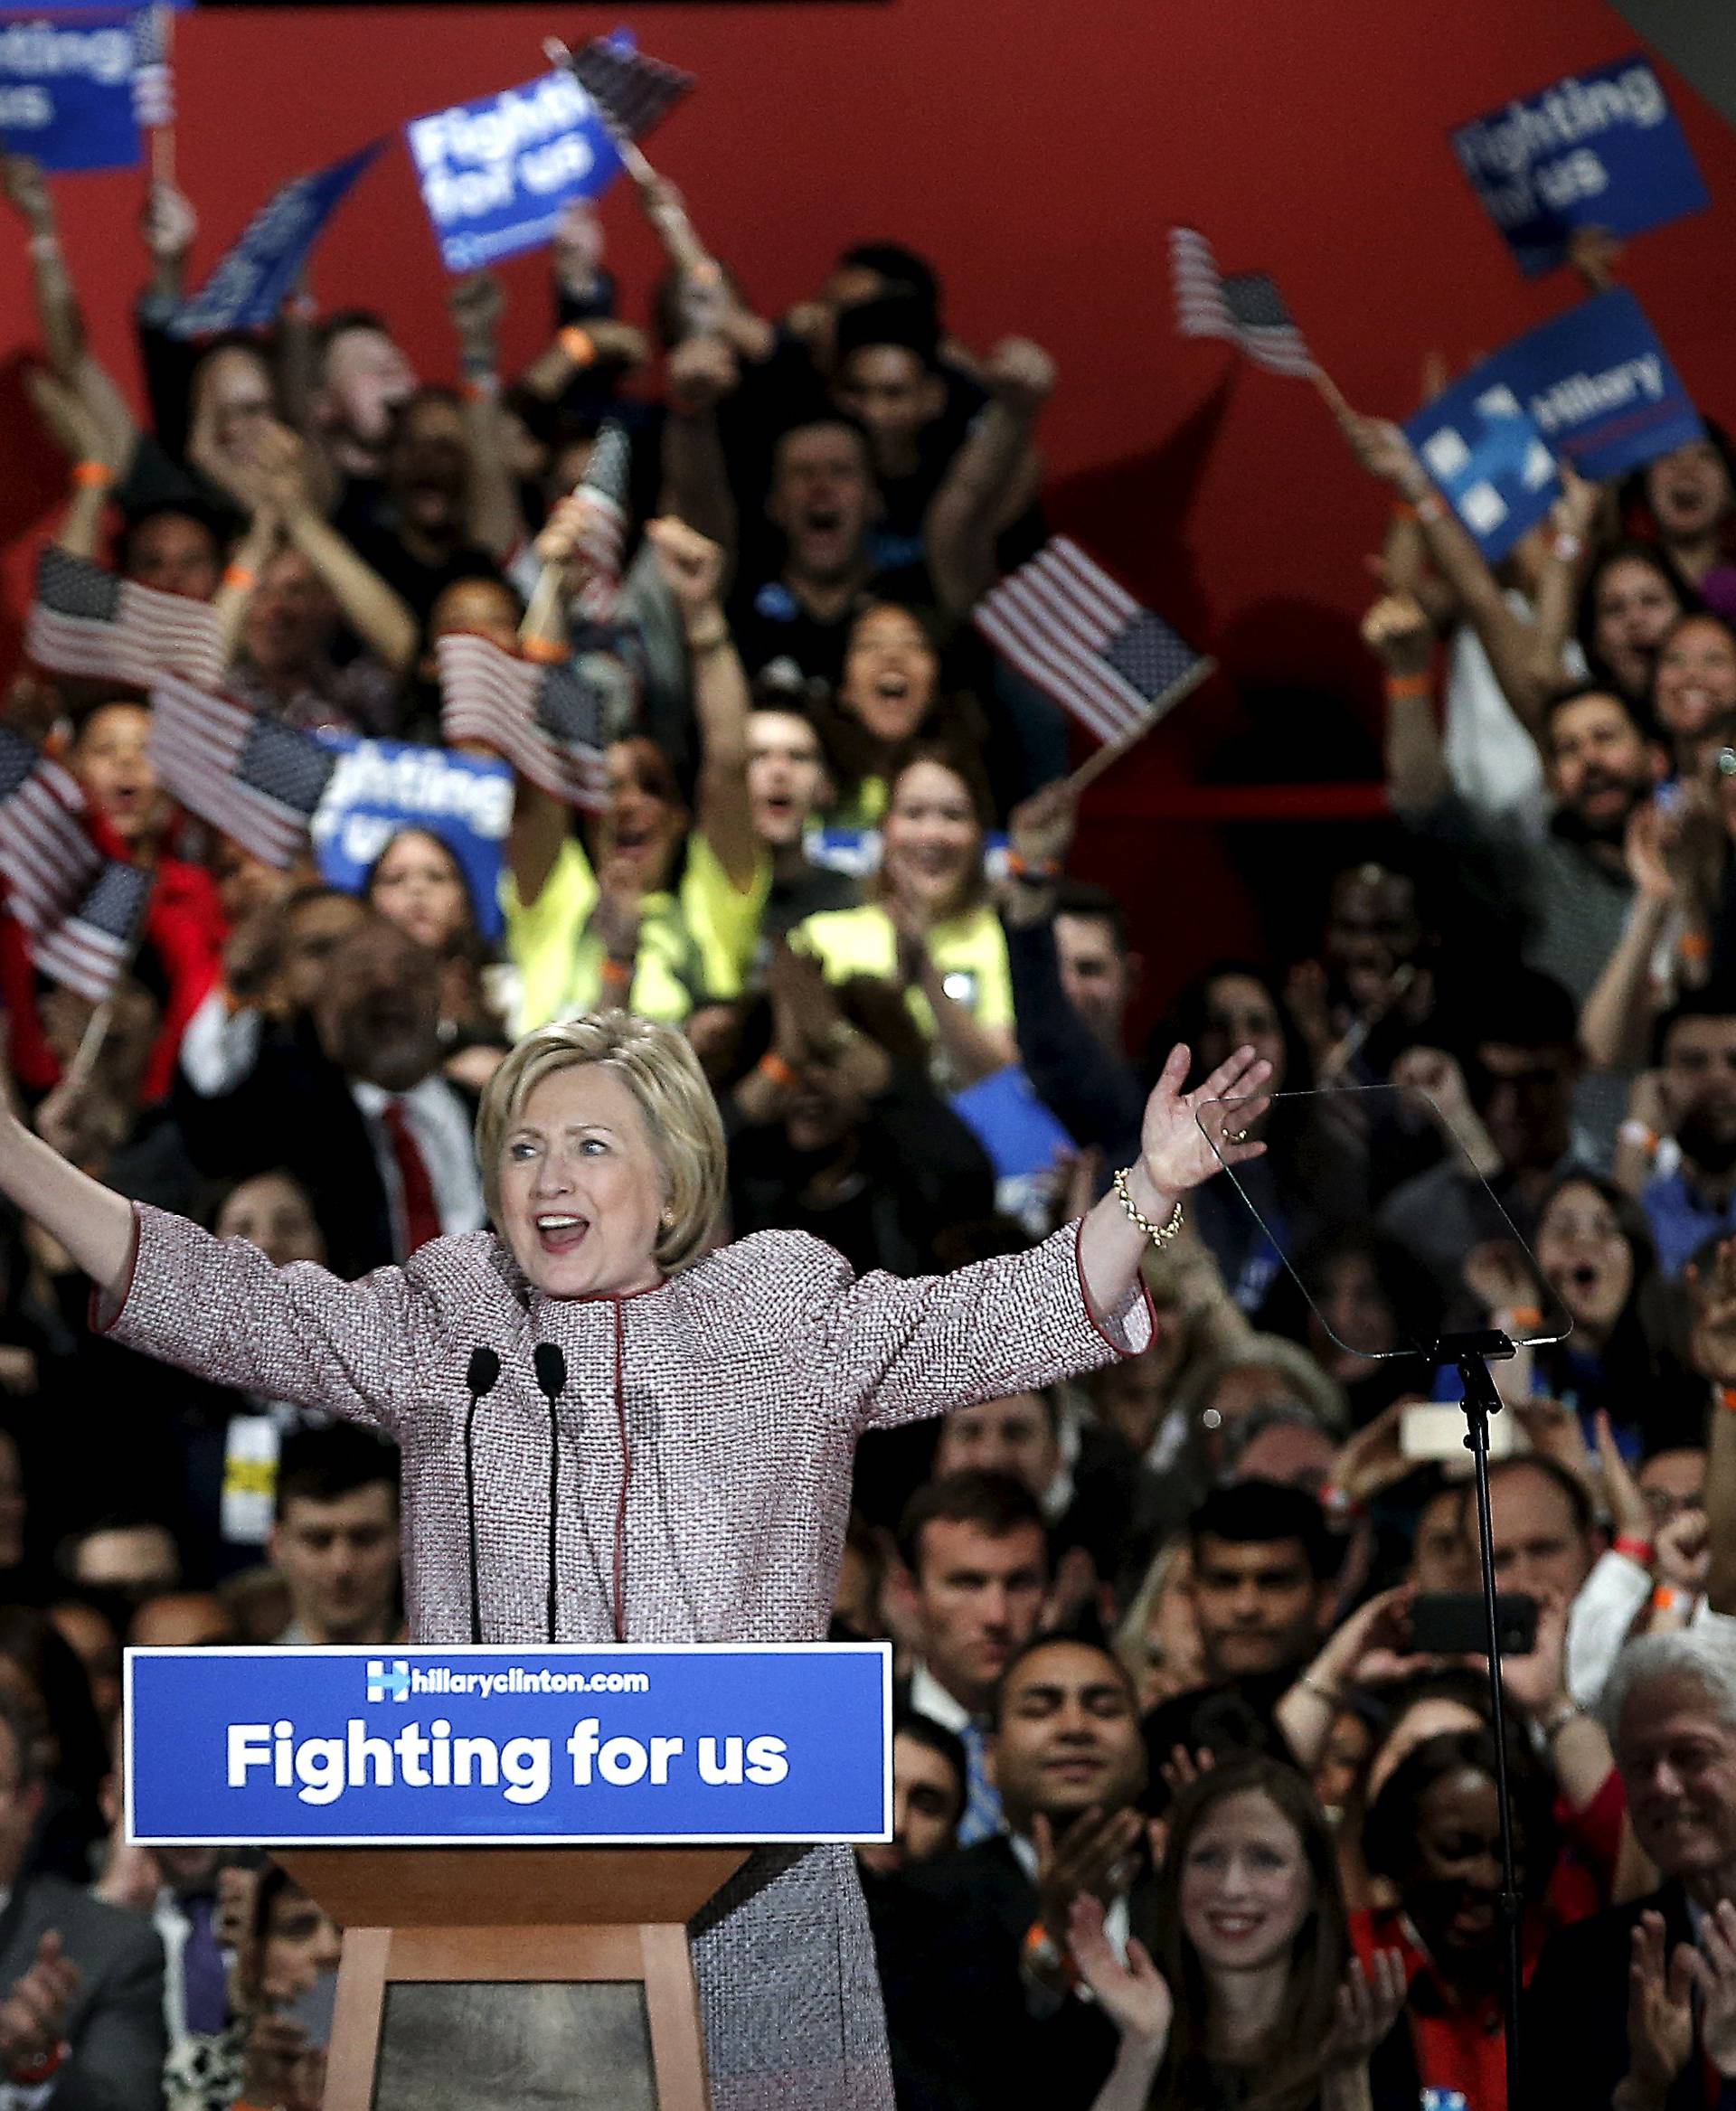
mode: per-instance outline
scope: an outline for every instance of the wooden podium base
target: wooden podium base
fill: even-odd
[[[289,1849],[275,1857],[344,1931],[323,2111],[510,2111],[555,2102],[583,2111],[710,2111],[703,2043],[685,1923],[748,1859],[747,1849],[523,1848]]]

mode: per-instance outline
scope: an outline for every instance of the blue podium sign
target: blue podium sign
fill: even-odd
[[[137,1843],[432,1845],[545,1843],[666,1845],[885,1840],[891,1836],[891,1647],[862,1644],[552,1647],[136,1649],[126,1652],[126,1836]]]

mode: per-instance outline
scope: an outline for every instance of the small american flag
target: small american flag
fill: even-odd
[[[437,647],[442,702],[442,732],[447,741],[477,740],[495,749],[528,779],[551,795],[587,811],[599,812],[609,796],[602,698],[571,664],[543,665],[516,658],[482,637],[458,633],[439,638]]]
[[[615,136],[637,142],[648,135],[695,86],[695,77],[609,38],[599,36],[567,55],[567,63]]]
[[[80,786],[68,771],[13,730],[0,725],[0,880],[4,880],[12,913],[26,933],[33,937],[61,920],[75,905],[103,862],[81,822],[85,804]]]
[[[36,966],[52,979],[97,1004],[107,1001],[128,965],[142,931],[152,886],[151,872],[119,861],[104,859],[96,878],[64,919],[35,938],[30,949]]]
[[[47,672],[114,681],[146,689],[165,674],[174,672],[212,685],[219,681],[227,658],[221,621],[210,604],[123,580],[98,565],[50,544],[41,554],[35,595],[26,620],[25,648],[30,657]]]
[[[1057,536],[985,596],[973,612],[973,622],[1000,653],[1108,746],[1137,738],[1215,667],[1122,588],[1071,542]]]
[[[143,8],[134,16],[132,90],[135,120],[141,128],[155,129],[175,123],[174,80],[169,53],[173,18],[167,5],[155,5]]]
[[[631,444],[623,427],[610,419],[599,429],[585,473],[576,490],[576,495],[590,502],[586,523],[576,550],[588,564],[590,573],[575,601],[580,613],[590,622],[605,622],[613,615],[618,599],[622,554],[627,523]]]
[[[183,805],[264,862],[287,870],[307,848],[310,822],[336,766],[336,756],[309,736],[228,697],[170,677],[151,689],[150,757],[164,787]]]
[[[1281,375],[1311,378],[1318,369],[1274,281],[1261,271],[1223,277],[1204,238],[1193,229],[1175,228],[1170,234],[1171,259],[1179,329],[1183,335],[1221,337],[1233,342],[1253,363]]]

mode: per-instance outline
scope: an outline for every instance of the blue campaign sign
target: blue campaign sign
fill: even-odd
[[[1404,430],[1429,473],[1490,562],[1499,562],[1524,533],[1544,519],[1561,487],[1556,459],[1535,424],[1506,382],[1485,382],[1478,372],[1451,387],[1405,423]]]
[[[232,248],[222,259],[203,287],[178,310],[168,325],[172,334],[184,339],[233,330],[259,329],[271,325],[304,261],[338,204],[381,150],[383,141],[374,141],[342,161],[284,184],[259,211]]]
[[[311,832],[322,874],[330,884],[360,892],[372,868],[394,834],[410,826],[438,836],[452,851],[465,874],[481,934],[493,940],[504,928],[500,901],[503,849],[513,813],[513,772],[500,760],[406,743],[327,734],[323,739],[341,759],[312,821]]]
[[[128,1841],[165,1843],[505,1844],[536,1842],[667,1844],[884,1840],[891,1834],[891,1652],[885,1644],[559,1647],[137,1649],[126,1652],[126,1791]]]
[[[447,269],[460,273],[547,242],[570,202],[599,194],[623,165],[617,147],[590,97],[571,72],[562,70],[515,88],[409,122],[404,132]]]
[[[33,156],[47,171],[61,173],[128,168],[138,165],[142,147],[133,102],[134,44],[132,25],[136,9],[80,9],[73,18],[9,16],[0,24],[0,139],[6,151]]]
[[[1564,261],[1571,231],[1589,224],[1621,236],[1640,232],[1706,207],[1709,194],[1652,64],[1637,53],[1599,69],[1572,76],[1453,130],[1451,144],[1473,187],[1527,276],[1537,276]]]
[[[1612,478],[1677,448],[1704,438],[1704,429],[1666,353],[1634,296],[1618,289],[1581,304],[1510,344],[1473,370],[1446,403],[1467,389],[1477,397],[1503,390],[1520,404],[1552,453],[1592,482]],[[1431,415],[1426,410],[1405,428],[1414,438]]]

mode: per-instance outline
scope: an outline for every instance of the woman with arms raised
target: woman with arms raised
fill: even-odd
[[[72,1169],[9,1117],[0,1116],[0,1190],[59,1238],[97,1285],[99,1319],[122,1342],[223,1383],[347,1416],[394,1436],[403,1448],[404,1560],[410,1632],[416,1642],[800,1642],[825,1636],[844,1534],[854,1450],[860,1432],[1034,1388],[1144,1346],[1150,1334],[1137,1273],[1149,1234],[1170,1235],[1186,1190],[1260,1146],[1245,1143],[1267,1070],[1245,1048],[1184,1098],[1185,1051],[1175,1051],[1146,1107],[1140,1157],[1089,1217],[1028,1251],[922,1281],[863,1277],[816,1239],[774,1230],[707,1251],[725,1177],[722,1129],[695,1057],[677,1032],[616,1013],[542,1028],[522,1041],[490,1080],[478,1123],[478,1154],[497,1231],[433,1240],[407,1262],[350,1285],[305,1262],[277,1271],[257,1249],[127,1202]],[[706,1909],[693,1942],[716,2111],[891,2111],[891,2088],[867,1926],[848,1847],[760,1852]],[[498,1381],[472,1413],[466,1378],[477,1348],[498,1359]]]

